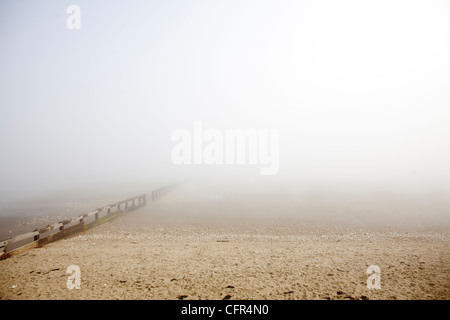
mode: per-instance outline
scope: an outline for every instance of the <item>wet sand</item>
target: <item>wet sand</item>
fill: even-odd
[[[195,198],[191,192],[175,191],[166,197],[108,223],[71,238],[34,249],[0,262],[0,299],[250,299],[450,299],[450,227],[446,224],[416,223],[397,225],[392,221],[381,223],[365,223],[348,219],[324,219],[291,214],[299,207],[268,198],[263,201],[229,201],[223,198]],[[81,289],[68,290],[66,282],[69,275],[65,272],[69,265],[78,265],[81,271]],[[381,289],[368,289],[366,269],[371,265],[378,265],[381,271]],[[275,210],[280,210],[278,215],[269,215]]]

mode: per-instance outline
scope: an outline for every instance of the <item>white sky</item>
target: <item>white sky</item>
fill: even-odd
[[[95,181],[101,183],[123,179],[144,181],[159,176],[184,174],[190,170],[213,176],[233,169],[221,167],[207,168],[175,167],[170,161],[171,133],[178,128],[193,129],[194,120],[201,120],[206,128],[280,129],[280,162],[279,177],[302,180],[307,178],[400,180],[409,183],[428,180],[450,183],[450,1],[420,1],[286,1],[211,0],[207,1],[23,1],[1,0],[0,7],[0,191],[4,196],[19,191],[39,191]],[[75,3],[81,7],[81,30],[67,30],[66,7]],[[250,174],[258,175],[258,168],[250,169]]]

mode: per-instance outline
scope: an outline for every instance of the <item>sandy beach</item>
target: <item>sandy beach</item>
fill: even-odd
[[[422,1],[335,1],[331,0],[235,1],[31,1],[1,0],[0,11],[0,298],[15,306],[17,300],[53,300],[102,300],[165,300],[145,304],[142,314],[149,318],[158,313],[150,305],[167,305],[160,310],[166,319],[175,316],[233,317],[248,314],[270,318],[304,317],[303,303],[278,303],[274,300],[450,300],[450,0]],[[90,316],[94,308],[105,319],[107,312],[123,311],[126,317],[141,313],[120,303],[120,307],[66,308]],[[53,316],[53,308],[29,307],[30,317]],[[392,313],[365,306],[362,312],[352,309],[348,314],[362,316]],[[330,308],[313,307],[315,317]],[[290,308],[295,311],[284,317],[277,313]],[[347,316],[347,311],[333,312],[333,317]],[[263,312],[256,308],[279,305]],[[246,311],[244,299],[253,305]],[[209,304],[225,309],[207,309]]]
[[[130,212],[115,220],[70,238],[28,251],[0,262],[0,299],[253,299],[450,299],[450,229],[448,224],[416,223],[397,225],[393,223],[364,223],[350,219],[335,220],[291,215],[299,205],[286,204],[283,208],[284,199],[276,200],[267,198],[258,202],[229,201],[223,198],[197,198],[185,190],[176,190],[162,199],[136,211]],[[81,288],[71,290],[67,289],[67,268],[71,265],[79,265],[81,273]],[[380,267],[381,289],[367,289],[367,269],[372,264]],[[278,207],[279,215],[268,215]]]

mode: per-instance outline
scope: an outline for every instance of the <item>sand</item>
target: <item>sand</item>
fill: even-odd
[[[360,221],[346,220],[314,219],[291,215],[296,206],[283,206],[281,201],[268,200],[257,202],[228,202],[222,198],[199,199],[186,192],[176,191],[159,201],[74,237],[50,244],[42,248],[33,249],[0,262],[0,299],[232,299],[342,299],[450,299],[450,227],[445,224],[414,224],[401,226],[393,224],[365,224]],[[68,289],[66,269],[71,265],[78,265],[81,271],[81,289]],[[381,289],[367,289],[367,268],[372,264],[380,267]],[[278,215],[268,215],[276,209],[280,211]]]

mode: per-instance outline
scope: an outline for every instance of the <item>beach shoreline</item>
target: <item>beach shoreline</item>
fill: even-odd
[[[298,299],[450,299],[449,278],[449,234],[438,232],[380,232],[318,228],[306,234],[300,226],[258,227],[253,228],[210,225],[173,226],[157,225],[152,227],[124,226],[126,216],[70,238],[28,251],[0,262],[0,299],[155,299],[159,300],[194,299],[220,300],[226,297],[230,299],[273,300]],[[371,265],[378,265],[381,270],[381,290],[368,289],[366,269]],[[79,266],[81,273],[81,289],[67,289],[67,268],[71,265]]]
[[[340,203],[315,199],[299,203],[287,198],[272,195],[249,197],[218,196],[184,186],[137,210],[124,213],[114,220],[68,238],[20,253],[0,262],[0,300],[34,299],[51,300],[55,299],[92,300],[104,299],[197,300],[298,300],[375,300],[382,299],[395,300],[450,299],[450,226],[445,212],[418,218],[413,217],[415,202],[397,205],[386,202],[384,206],[373,207],[379,199],[356,205],[358,198],[338,199]],[[69,266],[80,267],[80,289],[68,289]],[[372,274],[366,272],[371,265],[380,268],[380,289],[368,288],[368,279]],[[372,211],[378,214],[358,214]],[[431,212],[432,206],[427,204],[427,209]]]

